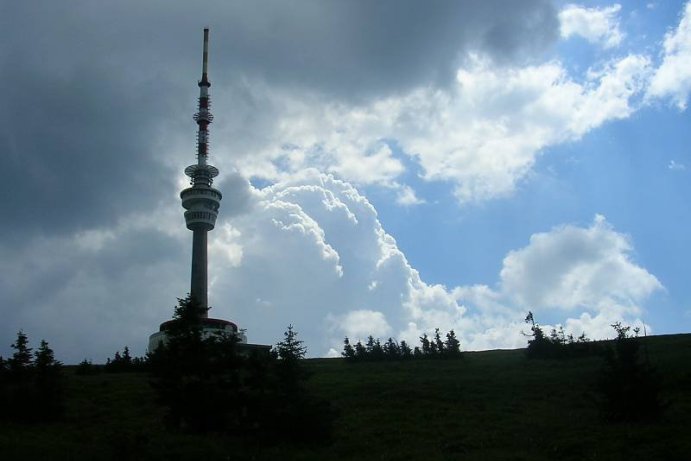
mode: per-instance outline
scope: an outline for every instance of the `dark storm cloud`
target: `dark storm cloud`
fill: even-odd
[[[3,237],[35,231],[54,234],[101,225],[111,225],[126,212],[152,208],[173,178],[155,159],[151,148],[156,139],[152,134],[166,112],[166,80],[156,86],[153,76],[135,80],[133,70],[112,59],[108,47],[99,53],[90,41],[99,41],[98,24],[78,23],[67,10],[29,12],[28,7],[23,11],[9,11],[0,30],[0,40],[4,45],[0,54],[0,83],[4,92],[0,115],[3,125],[0,135],[0,151],[5,181],[0,182],[0,195],[13,198],[0,202],[0,212],[22,225],[16,227],[2,226]]]
[[[146,107],[151,107],[152,92],[142,91],[136,94],[119,93],[112,74],[84,69],[67,78],[25,73],[22,91],[10,91],[2,110],[7,112],[4,118],[12,118],[0,138],[6,180],[0,183],[0,194],[13,199],[2,202],[1,211],[22,223],[24,230],[36,227],[44,231],[57,232],[115,222],[115,218],[125,213],[153,207],[162,191],[166,190],[166,176],[172,180],[171,173],[155,162],[150,153],[152,140],[146,134],[156,123],[149,120]],[[5,66],[0,73],[0,80],[7,82],[12,79]]]
[[[241,2],[230,8],[219,7],[219,15],[214,18],[216,46],[229,50],[223,57],[238,71],[257,73],[271,82],[305,85],[347,98],[405,90],[413,86],[429,84],[443,84],[453,79],[457,66],[468,52],[475,51],[501,62],[530,59],[544,52],[558,36],[558,24],[556,12],[551,2],[543,0],[528,0],[519,2],[500,0],[441,1],[427,2],[401,0],[361,1],[340,2],[285,2],[281,1]]]
[[[156,128],[192,111],[194,83],[199,70],[200,29],[208,20],[212,28],[212,76],[223,81],[256,76],[269,84],[283,86],[307,86],[337,98],[354,100],[369,94],[404,90],[415,85],[441,83],[453,78],[455,67],[468,51],[477,50],[500,61],[528,58],[548,46],[557,35],[556,14],[550,2],[542,0],[508,1],[491,0],[418,2],[408,1],[289,2],[269,0],[248,2],[171,3],[167,1],[102,3],[89,1],[4,3],[0,31],[0,80],[4,93],[0,114],[0,152],[5,180],[0,183],[0,194],[15,199],[1,202],[0,212],[23,224],[24,231],[63,232],[110,222],[123,213],[150,208],[173,186],[172,173],[159,162],[161,153],[154,151]],[[190,122],[190,151],[194,130]]]

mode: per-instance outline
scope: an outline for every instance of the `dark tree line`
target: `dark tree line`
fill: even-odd
[[[333,416],[329,403],[312,396],[305,387],[306,374],[302,362],[306,351],[291,324],[284,337],[269,354],[253,353],[239,353],[235,335],[220,334],[206,337],[202,334],[201,309],[188,297],[180,300],[173,317],[175,321],[168,333],[167,342],[149,355],[149,365],[152,377],[151,383],[159,401],[167,410],[166,421],[169,428],[181,431],[231,433],[253,439],[310,442],[323,441],[329,438]]]
[[[29,340],[25,333],[19,330],[16,341],[10,346],[15,350],[12,357],[6,360],[0,357],[0,417],[11,421],[30,422],[50,421],[59,418],[63,412],[63,387],[62,364],[54,358],[54,353],[45,340],[41,340],[39,347],[34,353],[29,346]]]
[[[148,364],[146,357],[132,357],[129,350],[128,346],[125,346],[122,352],[116,351],[112,359],[108,358],[103,371],[112,373],[125,372],[146,371]]]
[[[533,359],[561,359],[600,354],[602,350],[599,344],[593,342],[583,333],[576,338],[571,334],[566,335],[562,326],[557,329],[553,328],[549,334],[546,334],[543,329],[535,320],[532,312],[529,311],[524,321],[530,325],[531,333],[526,335],[532,338],[528,340],[528,345],[526,352],[527,357]]]
[[[148,371],[149,367],[148,357],[132,357],[128,346],[125,346],[122,352],[117,350],[112,358],[107,358],[105,365],[95,365],[90,359],[85,359],[76,366],[75,373],[78,375],[94,375],[102,372],[111,373],[142,372]]]
[[[344,340],[344,347],[341,355],[348,361],[373,361],[402,360],[428,358],[456,358],[461,357],[460,343],[453,330],[449,331],[443,340],[439,329],[437,328],[433,337],[429,338],[425,332],[420,338],[420,346],[410,347],[404,339],[399,343],[391,337],[384,343],[370,335],[364,345],[360,340],[353,346],[347,336]]]
[[[587,356],[604,356],[604,363],[596,381],[595,390],[598,396],[596,400],[603,418],[609,421],[653,421],[662,414],[667,405],[661,397],[662,391],[659,374],[650,362],[639,334],[640,330],[617,322],[611,325],[617,334],[616,340],[609,342],[592,342],[583,334],[576,339],[571,335],[565,335],[563,328],[552,329],[548,336],[535,321],[531,311],[524,320],[531,325],[531,333],[526,352],[527,357],[533,359],[569,359]]]

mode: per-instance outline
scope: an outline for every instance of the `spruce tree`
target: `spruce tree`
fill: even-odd
[[[377,338],[374,342],[371,353],[371,358],[376,361],[379,361],[384,359],[384,350],[379,339]]]
[[[456,337],[454,330],[450,330],[446,335],[445,348],[445,352],[447,356],[452,357],[460,356],[461,353],[460,348],[460,343]]]
[[[276,345],[276,352],[279,360],[278,364],[279,377],[287,393],[292,393],[296,392],[306,374],[300,362],[304,358],[306,351],[302,341],[297,338],[297,334],[294,330],[291,323],[284,333],[284,339]]]
[[[32,366],[32,349],[28,345],[28,337],[20,330],[17,335],[17,339],[11,346],[15,351],[11,359],[8,360],[10,370],[15,377],[28,373]]]
[[[38,372],[52,369],[60,367],[61,363],[55,360],[53,351],[45,340],[41,340],[39,348],[35,353],[35,359],[34,364]]]
[[[402,340],[400,344],[400,354],[403,359],[407,359],[412,357],[413,353],[410,347],[405,340]]]
[[[27,422],[36,422],[54,419],[60,415],[62,408],[61,363],[55,360],[53,351],[45,340],[41,341],[39,349],[33,354],[30,347],[27,335],[19,331],[15,342],[11,346],[15,351],[12,357],[7,362],[0,387],[0,415],[14,421]]]
[[[401,354],[400,351],[400,347],[390,336],[387,341],[383,347],[384,351],[384,355],[390,360],[394,360],[399,359]]]
[[[363,345],[361,341],[358,341],[355,346],[355,358],[358,360],[367,360],[368,357],[367,348]]]
[[[294,330],[292,324],[289,325],[287,330],[284,334],[284,339],[276,345],[276,349],[279,359],[290,362],[296,362],[299,360],[303,359],[306,353],[306,349],[303,345],[303,341],[297,339],[297,334]]]
[[[349,337],[345,337],[344,342],[344,347],[343,351],[341,355],[347,360],[351,361],[355,359],[355,350],[351,344],[348,338]]]
[[[38,407],[38,412],[44,420],[57,418],[62,413],[63,409],[62,375],[61,372],[62,364],[54,358],[54,353],[45,340],[41,340],[39,348],[35,353],[35,358],[34,362],[35,370],[36,389],[38,393],[36,403]]]
[[[235,337],[222,336],[204,339],[202,335],[201,315],[204,311],[189,296],[179,300],[174,310],[174,320],[167,332],[167,341],[148,355],[150,368],[154,378],[151,383],[160,401],[168,410],[166,417],[167,423],[173,428],[196,432],[220,431],[237,427],[242,418],[241,414],[246,408],[242,402],[239,370],[241,361],[235,352]]]
[[[365,345],[366,350],[369,358],[372,358],[375,345],[375,341],[373,336],[371,335],[367,337],[367,341]]]
[[[125,346],[122,357],[124,368],[128,368],[130,367],[132,363],[132,359],[129,350],[128,346]]]
[[[437,348],[437,344],[436,341],[433,340],[429,341],[429,350],[428,355],[429,357],[433,357],[437,355],[439,352]]]
[[[271,403],[269,408],[265,412],[260,426],[266,429],[267,435],[274,437],[287,438],[293,441],[315,441],[322,442],[328,439],[331,433],[334,414],[329,402],[318,399],[310,394],[304,384],[307,374],[304,369],[302,363],[307,351],[302,341],[297,338],[298,333],[289,325],[283,340],[277,344],[276,349],[278,359],[275,364],[279,380],[277,392],[270,392],[264,399]]]
[[[425,356],[429,356],[431,353],[431,344],[428,337],[426,333],[422,333],[424,334],[419,338],[421,343],[422,348],[421,349],[421,355]]]
[[[439,328],[436,328],[435,331],[434,339],[434,343],[437,355],[443,355],[445,350],[445,345],[441,338],[441,336]]]

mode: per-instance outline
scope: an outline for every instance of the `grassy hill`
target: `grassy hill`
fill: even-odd
[[[368,460],[542,460],[691,460],[691,335],[670,335],[644,338],[651,361],[659,372],[665,400],[671,404],[660,420],[654,423],[606,423],[600,418],[594,386],[603,365],[603,358],[593,357],[568,360],[526,360],[523,350],[468,352],[460,360],[426,360],[403,362],[347,363],[339,359],[317,359],[305,361],[312,374],[308,384],[313,393],[330,400],[339,413],[333,441],[328,446],[308,447],[257,445],[228,436],[199,436],[166,432],[161,425],[162,410],[155,405],[147,374],[133,373],[76,376],[73,368],[66,369],[68,404],[65,419],[59,423],[28,425],[0,423],[0,460],[120,459],[211,460],[243,459]]]

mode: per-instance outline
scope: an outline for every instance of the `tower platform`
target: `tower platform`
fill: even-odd
[[[238,354],[245,356],[257,355],[262,356],[266,356],[270,353],[271,345],[252,344],[248,343],[244,330],[239,329],[235,323],[227,320],[211,318],[201,318],[202,330],[202,336],[204,339],[218,335],[236,336],[237,342],[235,345]],[[167,333],[175,324],[178,320],[169,320],[160,324],[159,331],[150,336],[149,341],[148,351],[153,352],[159,347],[167,342]]]

